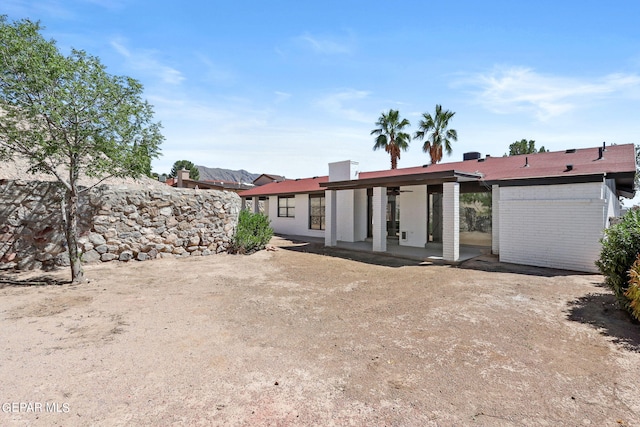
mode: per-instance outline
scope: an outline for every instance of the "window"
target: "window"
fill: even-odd
[[[285,196],[283,197],[278,197],[278,217],[284,217],[295,218],[295,196]]]
[[[325,198],[324,194],[319,194],[317,195],[309,195],[309,228],[316,230],[325,230]]]

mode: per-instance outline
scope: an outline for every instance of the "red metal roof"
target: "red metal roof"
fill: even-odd
[[[324,192],[325,188],[320,187],[319,184],[328,181],[328,176],[317,177],[283,181],[277,182],[273,182],[238,193],[243,197],[260,196],[286,194],[306,193],[319,192]]]

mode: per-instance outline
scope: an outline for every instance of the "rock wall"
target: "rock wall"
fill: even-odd
[[[223,191],[178,189],[169,187],[101,186],[92,189],[80,199],[79,243],[84,262],[146,260],[163,257],[208,255],[227,251],[236,226],[241,201],[236,193]],[[0,269],[46,269],[69,264],[61,217],[61,202],[63,193],[59,184],[54,182],[0,180]]]

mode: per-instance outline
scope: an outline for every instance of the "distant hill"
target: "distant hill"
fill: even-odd
[[[245,170],[233,170],[218,168],[212,168],[196,165],[200,173],[200,181],[225,181],[245,183],[250,183],[260,175],[248,172]]]

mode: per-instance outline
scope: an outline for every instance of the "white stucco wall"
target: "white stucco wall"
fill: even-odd
[[[307,236],[324,238],[324,230],[313,230],[309,229],[309,194],[297,194],[295,197],[295,218],[278,217],[278,196],[270,196],[268,206],[269,218],[271,221],[271,225],[275,232],[281,234]]]
[[[512,187],[500,187],[499,192],[499,252],[501,261],[522,264],[589,272],[597,272],[594,262],[598,258],[601,247],[599,240],[602,236],[609,211],[615,210],[612,199],[607,200],[610,190],[603,182],[574,184]]]
[[[354,201],[355,197],[354,190],[342,190],[337,192],[337,241],[354,242],[355,240],[354,230],[355,228],[355,210]]]
[[[336,196],[337,202],[336,226],[337,240],[349,242],[365,241],[367,232],[367,199],[366,188],[357,190],[346,190],[338,191]],[[295,198],[295,218],[278,217],[278,196],[270,196],[265,204],[272,227],[276,233],[283,234],[318,237],[325,238],[325,230],[315,230],[309,229],[309,194],[297,194]],[[326,211],[325,216],[330,212]]]
[[[419,185],[417,186],[405,186],[400,188],[400,194],[398,198],[401,205],[400,214],[400,233],[399,244],[403,246],[420,247],[424,248],[427,241],[427,189],[426,185]],[[406,233],[406,239],[403,239],[403,232]]]
[[[364,241],[367,237],[367,223],[368,219],[367,214],[367,189],[356,189],[354,195],[355,209],[354,213],[355,217],[354,236],[355,241]]]

